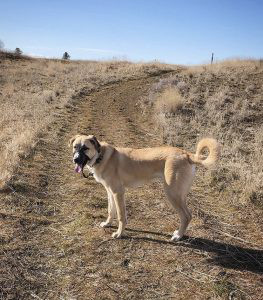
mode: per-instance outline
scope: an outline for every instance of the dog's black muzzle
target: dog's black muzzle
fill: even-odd
[[[84,167],[88,161],[89,160],[88,156],[84,153],[80,152],[75,152],[73,156],[73,160],[74,162],[75,163]]]
[[[86,149],[87,151],[87,147],[84,145],[78,147],[73,154],[73,162],[81,168],[81,171],[83,171],[83,169],[87,163],[90,159],[87,154],[85,154]]]
[[[74,163],[78,164],[79,166],[84,167],[90,159],[84,152],[84,150],[80,150],[76,151],[73,155],[73,159]]]
[[[90,158],[85,154],[85,150],[80,150],[82,149],[75,151],[73,155],[73,161],[76,165],[75,170],[75,172],[80,173],[81,173],[83,177],[87,178],[88,176],[85,175],[83,170],[88,161],[90,161]]]

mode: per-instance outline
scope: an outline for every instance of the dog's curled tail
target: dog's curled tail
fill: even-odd
[[[208,168],[214,164],[218,159],[220,155],[220,146],[218,142],[215,139],[211,138],[205,138],[198,142],[196,153],[195,154],[191,154],[190,157],[191,161],[196,164],[200,164]],[[201,154],[202,152],[205,148],[208,148],[209,152],[208,156],[206,158]]]

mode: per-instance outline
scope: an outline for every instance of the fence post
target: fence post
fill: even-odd
[[[212,53],[211,60],[211,66],[213,64],[214,54],[215,53]]]

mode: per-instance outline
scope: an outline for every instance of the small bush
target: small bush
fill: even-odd
[[[179,110],[182,108],[184,101],[183,97],[179,94],[178,90],[174,88],[170,88],[165,90],[157,97],[155,105],[157,112],[162,113],[170,113],[174,114]]]
[[[22,55],[23,52],[22,52],[20,48],[16,48],[15,50],[15,54],[19,56]]]

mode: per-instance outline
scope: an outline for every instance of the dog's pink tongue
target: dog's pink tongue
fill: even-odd
[[[75,172],[80,173],[81,171],[81,167],[78,165],[76,165],[75,168]]]

